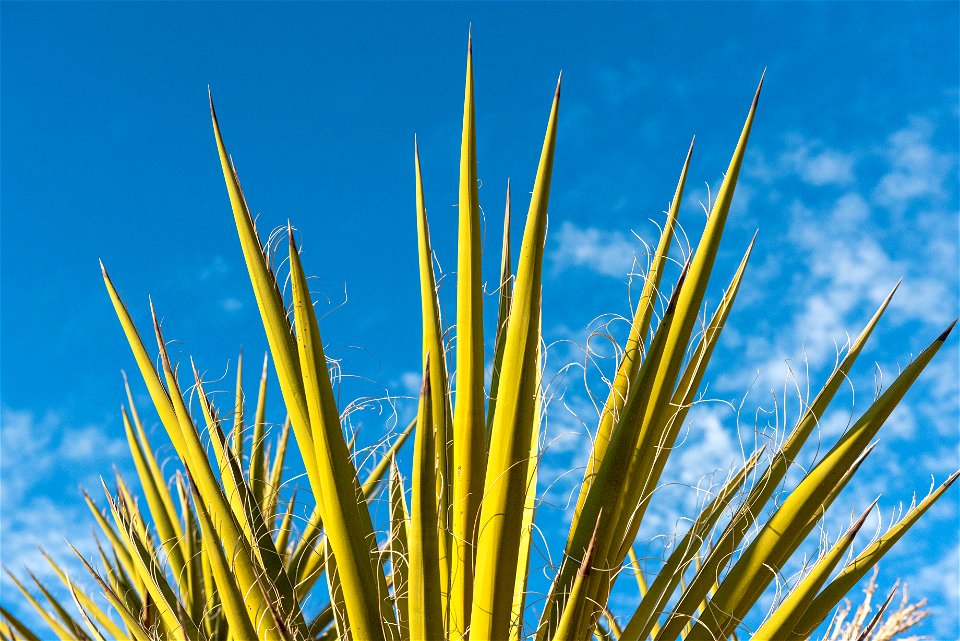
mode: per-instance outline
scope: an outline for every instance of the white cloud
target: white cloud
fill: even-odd
[[[685,423],[688,432],[680,436],[676,445],[676,451],[670,463],[675,470],[677,480],[686,484],[695,485],[706,476],[711,476],[717,471],[725,472],[742,464],[743,460],[741,447],[736,439],[735,416],[728,406],[711,403],[701,403],[692,408]]]
[[[242,301],[236,298],[230,297],[221,300],[221,307],[224,311],[232,313],[237,312],[243,309],[244,305]]]
[[[798,399],[812,400],[845,344],[858,333],[900,276],[905,277],[878,332],[839,395],[784,485],[788,488],[868,406],[874,395],[874,359],[880,362],[885,384],[917,353],[916,331],[932,340],[955,315],[958,302],[957,193],[948,176],[956,166],[956,155],[939,148],[932,121],[917,117],[889,136],[884,147],[846,147],[799,136],[785,139],[786,148],[768,149],[765,162],[745,164],[744,183],[738,190],[739,209],[786,213],[787,233],[761,234],[761,247],[746,278],[765,287],[756,295],[746,288],[738,306],[749,311],[729,326],[717,360],[731,359],[712,381],[712,390],[743,392],[760,373],[755,389],[769,406],[770,387],[778,391],[776,412],[757,412],[757,431],[767,435],[793,426],[799,412]],[[880,493],[884,524],[907,488],[925,489],[926,472],[942,477],[960,466],[956,446],[960,391],[957,371],[960,355],[953,342],[945,347],[882,429],[879,446],[824,521],[830,543],[849,526],[852,512],[864,509]],[[703,405],[690,414],[688,434],[682,435],[643,523],[638,543],[655,557],[661,550],[653,538],[685,529],[678,517],[693,512],[706,496],[703,488],[723,480],[714,470],[725,471],[743,461],[735,413],[720,405]],[[640,247],[618,232],[564,222],[556,235],[550,258],[556,271],[576,268],[623,279]],[[574,500],[582,472],[563,474],[589,446],[584,426],[570,421],[548,460],[550,474]],[[955,605],[958,563],[955,550],[924,573],[923,587],[914,579],[916,597]],[[918,564],[917,549],[904,542],[886,559],[902,577]],[[945,520],[931,511],[917,528],[937,528],[955,527],[956,517]],[[942,625],[955,637],[956,616],[944,608]],[[577,413],[593,431],[596,418],[578,409]],[[952,566],[940,572],[952,585],[944,587],[936,574],[949,562]],[[555,404],[550,415],[555,424],[563,410]],[[786,577],[800,568],[797,558],[786,569]],[[942,501],[943,508],[956,511],[957,501]],[[753,418],[754,407],[743,407],[744,417]],[[582,345],[581,334],[567,331]],[[695,188],[685,200],[695,202]],[[697,212],[683,210],[691,221]],[[790,367],[797,380],[788,379]],[[940,552],[936,542],[928,548]]]
[[[809,141],[798,135],[787,136],[788,149],[781,154],[778,160],[780,171],[793,172],[804,182],[813,186],[836,185],[846,185],[853,182],[855,160],[853,155],[828,147],[817,141]]]
[[[404,394],[415,398],[419,396],[423,377],[422,373],[415,371],[405,371],[400,374],[396,387]]]
[[[816,385],[833,362],[836,347],[858,332],[900,275],[905,277],[880,328],[881,342],[872,340],[867,350],[875,350],[886,338],[888,351],[875,353],[886,385],[928,340],[932,340],[955,315],[958,301],[958,220],[956,187],[949,179],[957,164],[956,152],[938,147],[937,128],[931,119],[914,118],[887,138],[884,148],[834,149],[814,163],[812,150],[799,138],[796,149],[768,155],[760,170],[745,174],[749,181],[762,185],[760,206],[783,207],[783,193],[796,194],[788,206],[790,228],[782,245],[773,247],[775,261],[766,282],[778,298],[773,302],[762,294],[744,305],[774,316],[769,323],[755,323],[752,333],[735,337],[736,347],[760,373],[760,388],[781,387],[788,359],[796,368],[806,353],[811,366],[811,385]],[[928,367],[879,434],[880,445],[826,519],[826,530],[833,538],[849,524],[850,509],[862,509],[880,493],[884,523],[889,522],[890,511],[905,488],[925,488],[925,473],[934,473],[940,479],[960,466],[956,445],[960,390],[957,374],[960,355],[952,340]],[[947,497],[935,507],[954,514],[946,518],[930,511],[916,528],[927,533],[927,553],[902,542],[886,560],[902,577],[921,564],[931,564],[912,579],[912,594],[936,604],[933,622],[938,638],[957,638],[958,572],[960,566],[955,545],[957,500]],[[873,398],[871,356],[864,356],[853,373],[856,395],[850,398],[848,384],[821,424],[821,454]],[[844,188],[843,193],[803,187],[824,184],[818,173],[845,178],[830,183]],[[922,558],[924,554],[942,555],[943,545],[952,546],[945,557]],[[951,538],[930,535],[950,531]],[[784,269],[784,256],[789,257],[789,269]],[[798,567],[794,559],[787,570]]]
[[[884,152],[891,169],[880,179],[874,191],[874,196],[877,202],[893,210],[901,212],[919,199],[943,199],[946,194],[945,182],[956,161],[955,155],[936,150],[932,144],[935,128],[928,118],[914,117],[906,127],[890,135]]]
[[[940,603],[932,608],[932,622],[939,639],[960,638],[960,628],[956,615],[956,607],[960,606],[960,547],[955,546],[947,551],[936,562],[923,566],[908,582],[913,594],[919,599],[934,593]]]
[[[91,533],[92,517],[88,514],[77,485],[82,482],[94,493],[99,487],[92,487],[100,474],[107,475],[115,463],[122,469],[127,450],[126,439],[112,437],[96,425],[72,426],[59,414],[51,412],[39,418],[32,412],[3,407],[0,411],[0,428],[2,432],[3,454],[0,458],[0,536],[3,561],[23,579],[22,567],[28,567],[56,595],[69,601],[69,594],[38,550],[39,545],[64,568],[81,589],[91,583],[90,577],[64,541],[68,540],[89,560],[96,556],[96,548]],[[41,619],[18,599],[10,604],[26,621],[43,630]],[[4,590],[16,590],[5,577]]]
[[[231,267],[221,255],[215,255],[210,259],[209,263],[201,267],[197,272],[199,280],[204,281],[208,281],[212,279],[221,277],[227,274],[231,271]]]
[[[4,407],[0,409],[0,424],[2,428],[3,455],[0,459],[0,506],[5,514],[19,510],[22,503],[36,498],[48,482],[55,479],[61,488],[71,481],[78,481],[94,473],[108,473],[112,466],[124,460],[128,451],[125,439],[110,436],[96,425],[69,426],[60,414],[51,412],[38,419],[32,412]]]
[[[602,275],[625,279],[631,269],[639,243],[630,241],[624,233],[607,231],[591,227],[580,227],[569,221],[564,221],[555,235],[555,247],[550,255],[554,268],[558,271],[579,267],[585,267]]]

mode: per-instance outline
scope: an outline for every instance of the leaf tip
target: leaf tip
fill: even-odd
[[[689,258],[685,263],[672,294],[665,312],[665,315],[669,315],[674,312],[678,302],[681,289],[690,267],[690,260]]]
[[[755,110],[758,104],[767,68],[765,67],[762,72],[760,80],[752,102],[751,110]]]
[[[953,322],[948,326],[938,338],[939,342],[945,342],[947,338],[957,323],[960,318],[955,318]]]

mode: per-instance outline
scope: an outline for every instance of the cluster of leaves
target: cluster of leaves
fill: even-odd
[[[558,81],[514,274],[509,235],[510,205],[508,189],[492,379],[486,390],[472,55],[468,50],[460,171],[455,376],[450,375],[419,162],[415,149],[416,204],[423,327],[422,386],[416,417],[362,481],[345,435],[299,250],[289,231],[289,301],[278,284],[270,249],[258,235],[211,103],[215,138],[241,244],[288,417],[273,455],[265,446],[266,361],[262,373],[249,453],[244,452],[244,406],[239,384],[230,426],[218,411],[194,367],[192,389],[185,392],[154,315],[160,371],[105,270],[104,281],[153,405],[184,470],[167,484],[130,394],[123,418],[147,508],[143,511],[120,477],[103,513],[86,497],[107,542],[100,550],[101,570],[85,560],[109,606],[77,591],[61,567],[52,564],[73,595],[80,621],[37,580],[47,606],[17,583],[60,639],[235,640],[351,639],[365,641],[534,639],[541,641],[605,639],[710,641],[735,637],[742,622],[865,460],[882,425],[945,341],[950,329],[934,339],[766,516],[764,510],[850,371],[891,299],[885,300],[775,452],[755,451],[699,513],[689,514],[690,526],[654,577],[644,577],[632,548],[640,525],[698,391],[744,275],[753,241],[706,325],[699,319],[757,108],[759,88],[697,248],[685,265],[664,307],[658,307],[664,278],[693,149],[691,144],[602,413],[559,567],[543,603],[526,604],[542,414],[541,287],[544,245],[560,100]],[[841,600],[958,477],[956,473],[855,556],[847,553],[871,506],[810,567],[752,634],[755,640],[805,639],[823,623]],[[280,497],[289,434],[294,434],[315,506],[303,529],[292,527],[296,496]],[[608,610],[608,597],[625,564],[634,564],[641,598],[636,610],[616,616]],[[390,525],[378,533],[368,503],[386,478]],[[38,639],[24,624],[4,608],[0,639]],[[412,432],[414,449],[408,489],[397,467],[395,454]],[[188,409],[191,396],[199,403],[199,417]],[[306,607],[325,594],[323,607]]]

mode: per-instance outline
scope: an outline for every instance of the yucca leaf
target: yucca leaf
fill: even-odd
[[[210,106],[213,128],[220,161],[244,257],[248,270],[283,395],[300,448],[304,452],[312,451],[312,437],[296,345],[291,327],[287,319],[286,309],[266,252],[261,242],[241,188],[237,174],[224,144],[211,95]],[[307,471],[311,486],[316,494],[319,490],[319,481],[308,464]]]
[[[516,578],[514,586],[514,598],[511,619],[511,641],[520,641],[523,635],[523,624],[526,605],[528,569],[534,524],[534,516],[537,499],[536,494],[538,471],[539,442],[544,400],[542,390],[542,346],[538,351],[538,356],[537,403],[531,433],[527,479],[519,546],[519,553]]]
[[[95,639],[102,641],[107,641],[103,635],[103,634],[92,620],[78,597],[78,593],[74,585],[68,581],[67,585],[75,606],[80,613],[82,618]]]
[[[323,543],[324,564],[326,568],[326,578],[328,591],[331,601],[330,605],[337,634],[338,641],[351,641],[354,637],[353,631],[350,627],[344,596],[336,559],[329,545],[329,541],[325,539]]]
[[[130,414],[130,418],[135,429],[139,446],[143,453],[143,459],[149,469],[156,491],[165,511],[169,522],[179,541],[183,541],[183,534],[178,519],[178,515],[161,468],[147,436],[135,404],[133,400],[133,396],[125,373],[121,371]],[[184,559],[189,558],[189,554],[181,552]]]
[[[132,565],[129,554],[125,549],[118,550],[112,547],[112,559],[107,557],[106,553],[95,535],[95,540],[99,554],[104,565],[105,572],[112,588],[122,597],[131,611],[137,611],[142,607],[141,597],[145,590],[136,579],[137,575]],[[113,534],[112,528],[95,507],[88,495],[84,491],[84,496],[90,508],[98,517],[98,523],[102,528],[105,523]],[[122,545],[118,537],[114,534],[117,547]],[[112,540],[111,546],[115,545]]]
[[[276,548],[282,557],[285,555],[292,529],[292,520],[296,503],[296,492],[293,492],[290,499],[287,504],[286,508],[275,538]]]
[[[12,639],[17,635],[25,641],[42,641],[27,626],[5,608],[0,605],[0,617],[8,623],[11,629],[6,631],[7,636]]]
[[[235,398],[233,416],[232,441],[232,446],[235,457],[241,461],[243,456],[244,424],[244,397],[242,381],[243,369],[243,356],[242,351],[238,354],[236,375]]]
[[[666,340],[662,360],[657,369],[643,415],[641,432],[623,482],[624,491],[618,506],[610,518],[613,532],[638,528],[670,452],[682,426],[678,421],[670,420],[670,404],[686,349],[696,322],[716,256],[755,114],[762,83],[761,79],[739,141],[710,216],[699,247],[692,258],[682,283],[678,285],[675,319]],[[605,603],[610,584],[610,573],[594,573],[589,590],[589,598],[599,604]],[[629,543],[625,541],[611,549],[618,550],[615,557],[617,564],[621,563]],[[600,548],[606,557],[609,548],[604,535]]]
[[[763,474],[754,485],[745,501],[726,527],[704,562],[702,568],[687,587],[663,628],[663,635],[655,635],[658,640],[674,639],[705,598],[723,568],[730,560],[743,538],[781,482],[801,449],[823,416],[827,408],[847,376],[886,309],[898,287],[897,283],[861,332],[814,400],[805,411]]]
[[[149,531],[145,520],[139,508],[139,500],[134,498],[118,470],[115,469],[115,488],[118,499],[124,505],[125,513],[129,518],[131,526],[135,528],[139,536],[148,544],[152,547],[155,542],[153,533]]]
[[[570,530],[561,566],[551,586],[537,631],[537,641],[545,641],[552,638],[574,580],[579,564],[593,531],[587,529],[586,523],[596,522],[601,513],[615,513],[621,506],[624,479],[642,424],[640,420],[649,397],[649,391],[661,359],[676,307],[676,300],[686,271],[685,267],[675,288],[634,383],[634,390],[629,396],[615,427],[608,449],[609,454],[602,460],[597,474],[582,507],[581,515],[576,527]],[[599,544],[601,553],[605,555],[614,534],[608,517]]]
[[[191,359],[191,367],[195,381],[197,395],[206,425],[204,431],[209,434],[223,490],[236,524],[252,550],[256,545],[260,531],[254,525],[249,504],[247,500],[249,491],[242,478],[238,479],[232,464],[236,460],[233,456],[232,442],[224,435],[221,424],[221,419],[206,392],[200,375]]]
[[[628,558],[631,570],[632,571],[638,586],[638,592],[642,600],[642,598],[648,593],[648,586],[638,557],[634,546],[631,546],[628,552]]]
[[[175,481],[183,522],[184,535],[183,539],[187,562],[186,575],[187,591],[181,587],[181,600],[187,604],[190,615],[199,622],[204,616],[204,603],[205,599],[202,590],[202,563],[199,551],[202,546],[200,533],[197,519],[191,503],[189,491],[186,486],[183,475],[178,471],[175,477]]]
[[[80,592],[75,596],[82,606],[90,610],[99,623],[106,628],[109,633],[119,640],[125,635],[112,619],[91,599],[82,592]],[[71,582],[67,574],[42,548],[40,552],[49,565],[65,585],[69,587]]]
[[[310,549],[299,566],[296,566],[298,575],[302,577],[296,585],[297,589],[297,593],[300,598],[305,599],[316,583],[321,577],[326,569],[325,567],[326,557],[322,549],[326,538],[314,538],[315,547]]]
[[[422,332],[422,367],[426,364],[427,355],[432,354],[433,365],[431,369],[431,404],[432,422],[435,435],[435,451],[437,459],[436,492],[438,522],[439,568],[442,597],[443,621],[448,622],[450,568],[451,530],[450,502],[453,490],[452,461],[452,439],[453,421],[448,394],[446,359],[436,280],[433,263],[434,257],[431,242],[425,202],[418,144],[415,139],[414,150],[419,277],[421,298]]]
[[[238,549],[243,550],[244,542],[232,518],[221,489],[213,474],[177,385],[155,315],[154,327],[161,353],[165,377],[170,390],[169,394],[154,369],[152,362],[128,313],[105,270],[101,270],[116,312],[144,379],[151,397],[176,451],[197,482],[201,493],[208,502],[208,507],[215,516],[214,523],[230,557],[234,559],[237,576],[244,587],[244,594],[253,621],[267,621],[260,615],[268,610],[262,594],[255,588],[257,573],[251,565],[249,551],[236,554]]]
[[[590,617],[586,612],[592,608],[587,598],[587,583],[594,569],[593,565],[595,549],[602,513],[598,518],[583,556],[579,561],[575,580],[569,595],[565,600],[565,605],[553,638],[557,641],[577,641],[584,638],[584,634],[587,630],[582,629],[583,621]]]
[[[648,585],[635,550],[632,545],[628,552],[629,561],[638,586],[638,590],[641,600],[641,604],[648,592]],[[659,630],[659,625],[655,619],[651,624],[649,634],[655,636]],[[636,611],[631,619],[637,616]]]
[[[460,641],[470,624],[470,609],[472,604],[476,526],[480,503],[483,496],[487,446],[484,413],[483,283],[481,261],[481,236],[478,191],[472,47],[472,36],[468,45],[460,161],[457,284],[457,317],[455,395],[452,436],[453,461],[451,467],[453,492],[450,502],[451,517],[448,634],[449,641]]]
[[[730,478],[711,503],[702,510],[683,537],[675,546],[673,551],[657,574],[656,578],[649,588],[641,590],[642,597],[639,605],[625,628],[621,637],[623,641],[632,641],[646,639],[652,634],[656,634],[657,619],[663,611],[690,563],[695,559],[704,541],[708,539],[710,531],[738,493],[746,480],[755,468],[762,455],[762,449],[754,453],[737,474]],[[638,578],[643,581],[631,547],[630,552]]]
[[[145,383],[149,394],[161,421],[178,454],[184,450],[183,440],[180,432],[179,423],[169,396],[163,384],[154,367],[152,359],[147,352],[130,315],[113,284],[105,268],[101,262],[102,275],[116,313]]]
[[[197,393],[207,421],[213,447],[221,468],[221,479],[230,496],[234,516],[246,536],[257,564],[263,571],[257,584],[270,606],[271,615],[278,613],[283,622],[282,629],[291,627],[299,634],[306,634],[306,624],[291,580],[286,571],[272,536],[271,528],[265,523],[253,493],[244,481],[240,462],[228,444],[215,411],[206,394],[200,377],[194,367]]]
[[[944,483],[917,505],[908,511],[900,521],[865,549],[832,580],[823,591],[816,596],[805,611],[793,631],[795,637],[805,638],[822,623],[833,609],[843,598],[880,560],[889,550],[946,491],[960,476],[959,471],[951,475]]]
[[[205,503],[206,508],[225,548],[225,554],[232,560],[236,577],[240,585],[251,620],[257,622],[259,634],[270,639],[277,638],[278,631],[270,626],[270,598],[262,591],[258,578],[262,573],[262,569],[255,566],[252,546],[253,533],[244,529],[233,516],[230,503],[214,474],[190,414],[185,404],[169,358],[157,318],[151,303],[155,332],[169,395],[180,430],[181,448],[178,452]],[[283,611],[295,618],[296,603],[282,591],[279,595]],[[199,391],[203,400],[201,380],[196,376]],[[202,407],[209,412],[209,404],[201,402]]]
[[[332,605],[328,604],[318,614],[310,624],[308,635],[308,639],[319,639],[326,629],[334,623],[334,613]]]
[[[604,620],[606,623],[606,630],[609,638],[615,641],[617,641],[621,638],[622,630],[617,621],[614,615],[608,607],[603,608],[603,616],[599,622],[598,628],[602,627]]]
[[[137,641],[154,641],[158,636],[148,630],[133,613],[129,610],[125,599],[118,595],[102,578],[96,571],[76,549],[68,543],[73,551],[78,557],[103,591],[104,595],[120,616],[129,633],[117,638],[127,638],[132,637]]]
[[[209,546],[204,546],[201,541],[198,552],[201,574],[201,581],[205,597],[204,610],[206,614],[202,621],[204,630],[208,636],[219,641],[226,626],[225,618],[220,603],[220,599],[217,593],[216,582],[213,572],[212,562],[210,557]]]
[[[188,591],[187,583],[188,575],[185,571],[186,565],[182,537],[178,523],[176,527],[171,523],[168,512],[147,462],[140,443],[134,435],[133,428],[125,408],[121,406],[121,413],[128,443],[146,500],[150,508],[152,520],[176,581],[185,583],[180,588]],[[162,491],[166,491],[165,485]]]
[[[875,442],[865,449],[842,475],[825,496],[822,503],[816,507],[805,525],[798,525],[793,533],[794,544],[783,543],[775,550],[768,562],[769,567],[780,567],[795,551],[815,527],[836,498],[853,477],[875,446]],[[656,636],[655,641],[668,641],[667,632],[672,628],[682,627],[684,631],[681,637],[686,638],[692,629],[692,623],[701,620],[707,603],[713,598],[719,588],[718,575],[711,576],[703,571],[708,563],[703,563],[698,569],[693,581],[701,581],[708,586],[705,599],[695,603],[691,599],[692,587],[685,588],[679,603],[673,607],[666,623]],[[708,562],[716,558],[717,548],[713,548],[707,558]],[[742,505],[738,513],[734,515],[734,520],[742,517],[746,506]]]
[[[267,389],[268,360],[269,355],[265,353],[259,386],[253,429],[248,474],[249,484],[258,504],[263,505],[267,487],[265,456],[266,395]],[[264,516],[269,524],[270,520],[265,512]]]
[[[236,581],[230,564],[219,544],[215,529],[201,497],[195,486],[191,484],[194,494],[197,515],[202,533],[201,541],[208,559],[223,613],[229,625],[231,635],[236,639],[258,639],[256,628],[245,606],[241,590]]]
[[[683,424],[689,411],[693,405],[711,357],[737,296],[745,271],[756,241],[756,232],[742,258],[737,270],[734,275],[710,321],[705,327],[698,342],[680,378],[672,400],[671,405],[677,408],[671,420]]]
[[[671,403],[674,412],[669,420],[679,425],[684,424],[687,416],[694,403],[696,395],[706,371],[711,356],[737,296],[756,238],[755,234],[744,254],[739,265],[714,314],[704,330],[691,358],[681,376]],[[617,527],[627,532],[615,554],[607,559],[610,565],[621,565],[637,535],[643,514],[624,510],[619,515],[620,521]],[[606,595],[598,595],[598,600],[605,601]],[[669,450],[659,455],[663,458],[669,455]]]
[[[190,641],[198,641],[200,637],[195,622],[183,612],[175,593],[165,578],[158,560],[151,547],[141,538],[142,534],[132,523],[125,505],[116,503],[104,487],[111,512],[124,545],[130,552],[134,567],[138,577],[143,583],[152,600],[158,607],[158,612],[164,628],[171,634],[184,637]]]
[[[717,632],[727,634],[767,586],[788,553],[798,545],[798,525],[802,527],[820,510],[820,506],[855,460],[867,447],[887,418],[922,371],[941,347],[952,326],[947,330],[919,355],[897,378],[788,496],[731,570],[712,599],[702,620],[691,633],[689,641],[699,641],[714,637]]]
[[[494,355],[492,363],[489,399],[486,417],[486,435],[487,445],[489,449],[490,433],[492,426],[492,420],[495,412],[497,392],[502,364],[507,325],[512,297],[513,282],[510,235],[511,229],[511,202],[510,179],[507,183],[502,245],[499,288],[497,325],[495,339]]]
[[[869,507],[827,553],[822,556],[790,592],[752,636],[753,641],[775,641],[789,639],[794,627],[845,554],[870,513],[875,507],[877,500]]]
[[[392,460],[402,447],[416,426],[416,419],[413,419],[396,438],[387,451],[381,457],[377,464],[371,471],[362,484],[362,490],[365,497],[368,502],[371,500],[377,487],[383,478],[386,472],[389,468]]]
[[[288,569],[296,579],[298,594],[303,598],[309,586],[313,585],[312,581],[319,577],[314,575],[316,568],[323,565],[323,553],[318,544],[323,528],[319,507],[316,507],[311,513],[296,545],[287,562]]]
[[[692,406],[709,361],[737,295],[755,240],[755,235],[743,257],[711,320],[704,330],[681,377],[671,403],[675,413],[669,420],[682,425]],[[622,565],[638,533],[642,517],[642,507],[629,502],[636,499],[630,499],[615,512],[618,519],[615,532],[624,532],[620,544],[609,551],[606,561],[608,568]],[[656,622],[656,612],[650,610],[641,615],[645,622],[639,625],[644,632],[641,637],[655,632]],[[598,603],[606,603],[613,582],[600,583],[592,598]],[[676,587],[676,581],[669,584],[662,583],[657,587],[667,592],[656,597],[660,607],[659,599],[669,599]],[[689,563],[688,559],[683,564],[684,568]],[[661,575],[665,580],[670,575]],[[662,456],[670,455],[668,450]],[[679,283],[675,293],[680,290]]]
[[[101,530],[105,533],[117,560],[118,564],[127,575],[131,581],[138,575],[133,565],[130,553],[124,545],[114,528],[106,519],[97,507],[85,490],[82,493],[89,510],[93,516]]]
[[[537,371],[536,354],[539,347],[542,265],[548,203],[557,129],[560,89],[558,81],[525,227],[509,320],[496,408],[492,430],[484,491],[479,520],[473,607],[471,617],[471,640],[508,639],[513,595],[502,586],[513,585],[516,575],[529,454],[530,438],[537,400]]]
[[[668,419],[673,410],[670,406],[681,365],[697,319],[717,253],[755,115],[763,80],[761,78],[740,137],[697,249],[692,258],[677,297],[675,317],[666,340],[662,359],[651,387],[650,399],[645,408],[640,437],[635,450],[635,459],[628,468],[625,483],[624,504],[630,511],[619,510],[616,516],[621,519],[628,516],[636,522],[642,520],[647,505],[682,426],[677,422]]]
[[[313,468],[320,483],[318,500],[329,547],[336,561],[349,626],[355,638],[373,641],[385,639],[393,631],[386,623],[392,614],[383,573],[373,563],[372,550],[377,548],[371,521],[344,438],[327,368],[315,312],[309,298],[306,280],[291,231],[289,236],[291,280],[299,359],[309,414],[309,423],[313,431],[314,460],[307,454],[307,468]]]
[[[389,482],[390,519],[391,527],[388,541],[391,569],[391,580],[395,605],[397,614],[398,641],[411,641],[408,591],[409,559],[408,531],[410,527],[410,520],[405,500],[403,482],[394,457],[392,458]]]
[[[25,598],[37,612],[58,638],[64,641],[72,641],[76,638],[72,630],[61,622],[42,605],[16,577],[8,568],[4,567],[4,569],[10,579]]]
[[[263,500],[265,520],[272,522],[275,518],[285,460],[291,427],[289,417],[284,423],[272,464],[269,469],[269,479],[266,486]],[[264,455],[265,462],[269,457],[265,450]]]
[[[576,527],[582,507],[607,448],[615,422],[625,404],[630,386],[634,382],[642,357],[644,345],[659,294],[661,280],[673,238],[693,150],[693,142],[691,142],[658,244],[644,281],[644,285],[634,315],[625,349],[618,365],[616,374],[601,415],[597,432],[585,472],[572,522],[571,529]]]
[[[72,617],[63,604],[51,594],[44,584],[39,580],[33,572],[25,570],[37,588],[53,609],[53,611],[63,626],[74,638],[85,641],[90,639],[89,635],[84,631],[80,623]]]
[[[598,624],[591,637],[597,641],[617,641],[610,629],[604,624],[603,620],[597,622]]]
[[[424,371],[419,403],[417,427],[415,435],[409,537],[407,543],[409,554],[407,599],[411,640],[442,639],[444,635],[441,602],[438,538],[436,527],[435,472],[435,460],[432,418],[430,408],[430,355],[428,355]]]

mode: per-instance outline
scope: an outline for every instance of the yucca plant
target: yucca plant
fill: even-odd
[[[182,465],[172,480],[165,477],[128,384],[123,420],[146,507],[119,475],[113,489],[104,484],[106,510],[84,497],[102,533],[98,560],[83,558],[104,599],[77,590],[62,566],[50,562],[69,590],[76,613],[34,577],[43,602],[12,574],[12,579],[59,639],[213,640],[508,641],[728,639],[746,633],[758,640],[805,639],[818,630],[838,604],[959,476],[954,474],[856,555],[848,552],[872,505],[839,537],[776,602],[755,630],[742,623],[866,459],[884,422],[946,340],[952,326],[937,336],[771,509],[766,507],[824,415],[894,295],[887,297],[787,435],[775,449],[753,452],[698,513],[654,576],[644,576],[633,549],[645,513],[693,404],[745,273],[752,241],[707,323],[699,320],[759,102],[759,86],[702,236],[675,283],[665,279],[693,147],[687,154],[600,417],[564,549],[548,593],[536,602],[527,596],[544,404],[541,287],[547,214],[561,102],[558,80],[514,272],[508,187],[492,375],[485,386],[484,320],[472,54],[468,47],[460,165],[456,350],[442,322],[418,151],[414,148],[415,204],[423,326],[422,387],[414,420],[390,442],[368,473],[357,471],[353,442],[345,436],[332,378],[300,253],[289,226],[285,279],[278,277],[275,248],[259,237],[210,100],[213,131],[244,258],[269,344],[252,421],[247,423],[239,366],[235,401],[225,410],[216,407],[192,361],[190,382],[171,360],[155,313],[153,327],[160,359],[156,362],[104,268],[104,282],[156,413]],[[266,434],[266,394],[272,365],[288,413],[278,441]],[[610,612],[608,599],[617,579],[636,582],[640,605],[632,612]],[[293,433],[308,485],[292,492],[283,477]],[[41,636],[4,608],[0,638],[37,640]],[[404,479],[395,456],[413,433],[412,468]],[[387,522],[374,518],[370,503],[383,485],[389,508]],[[304,524],[294,524],[295,507],[307,503],[312,511]]]

